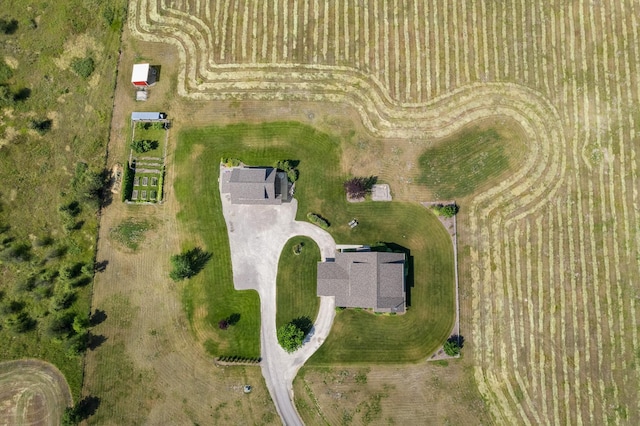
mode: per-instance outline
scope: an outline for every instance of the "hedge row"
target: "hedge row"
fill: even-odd
[[[312,223],[322,228],[323,229],[328,229],[330,225],[328,221],[319,215],[311,212],[307,214],[307,219]]]
[[[261,358],[248,358],[237,356],[223,356],[217,358],[217,361],[221,362],[230,363],[257,364],[261,362]]]
[[[133,192],[135,171],[130,166],[129,162],[127,162],[126,167],[124,171],[122,187],[122,202],[130,200]]]

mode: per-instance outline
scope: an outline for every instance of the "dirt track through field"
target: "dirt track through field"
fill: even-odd
[[[465,201],[460,223],[460,246],[470,252],[462,261],[461,282],[471,296],[461,307],[475,361],[477,386],[490,403],[495,417],[505,423],[603,424],[640,423],[640,402],[635,395],[639,385],[637,302],[640,249],[637,151],[639,144],[640,5],[632,1],[604,2],[505,1],[430,2],[405,0],[356,2],[346,1],[279,0],[274,2],[224,1],[172,1],[139,0],[131,2],[129,28],[139,38],[176,45],[182,62],[176,91],[185,98],[219,100],[299,100],[348,104],[358,112],[365,127],[376,137],[437,139],[454,133],[467,123],[504,116],[520,124],[529,148],[521,168],[501,183]]]
[[[58,425],[64,409],[72,404],[71,391],[62,373],[52,364],[37,360],[27,359],[0,363],[0,425]]]

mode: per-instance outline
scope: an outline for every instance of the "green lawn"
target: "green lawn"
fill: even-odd
[[[156,157],[160,159],[164,159],[164,151],[166,143],[166,130],[162,127],[163,123],[136,123],[135,131],[133,136],[133,140],[148,140],[157,142],[157,145],[155,149],[142,153],[138,153],[134,152],[134,157]]]
[[[373,243],[380,241],[395,243],[410,250],[413,276],[408,313],[397,316],[378,316],[364,311],[346,310],[338,314],[329,338],[312,359],[311,363],[346,362],[385,362],[414,361],[427,356],[448,337],[454,321],[454,293],[453,249],[450,238],[435,216],[422,206],[410,203],[347,203],[342,185],[347,176],[342,175],[340,143],[336,138],[299,123],[279,122],[254,125],[245,124],[192,129],[181,132],[176,153],[177,177],[175,189],[181,205],[180,218],[188,235],[193,235],[191,245],[200,239],[215,256],[202,273],[186,285],[184,302],[189,318],[203,304],[208,310],[207,320],[214,329],[218,321],[233,313],[239,313],[242,319],[227,331],[216,331],[217,341],[208,344],[209,351],[221,354],[253,356],[259,351],[259,306],[257,296],[254,292],[238,292],[233,290],[228,241],[220,204],[217,182],[221,157],[237,158],[250,165],[273,165],[277,160],[288,159],[299,161],[299,179],[296,184],[296,196],[299,206],[297,220],[305,220],[308,212],[318,213],[331,223],[330,231],[338,243]],[[346,224],[355,216],[361,224],[353,229]]]
[[[421,172],[418,182],[429,187],[437,199],[452,199],[467,196],[472,194],[489,182],[495,182],[497,177],[503,174],[516,164],[524,151],[510,132],[488,129],[470,128],[441,142],[437,146],[428,149],[420,156],[419,161]]]
[[[297,318],[308,318],[313,322],[317,315],[319,307],[319,299],[316,291],[317,263],[321,260],[320,251],[316,243],[311,238],[299,236],[289,240],[282,251],[278,265],[277,286],[277,309],[276,324],[278,328]],[[294,247],[298,247],[302,244],[299,255],[294,254]]]

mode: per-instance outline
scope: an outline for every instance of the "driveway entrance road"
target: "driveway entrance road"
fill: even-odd
[[[288,240],[297,235],[306,236],[313,239],[319,246],[322,260],[335,257],[336,244],[332,237],[325,231],[309,223],[295,221],[297,206],[297,200],[277,206],[269,205],[231,205],[229,194],[221,194],[224,217],[226,221],[230,245],[234,285],[237,290],[255,290],[259,293],[261,308],[261,346],[263,375],[277,410],[284,424],[289,425],[303,425],[293,402],[293,394],[292,383],[299,369],[321,345],[329,333],[335,314],[335,303],[333,297],[321,297],[320,308],[312,330],[303,347],[291,354],[283,350],[277,342],[276,329],[276,289],[277,267],[281,251]]]

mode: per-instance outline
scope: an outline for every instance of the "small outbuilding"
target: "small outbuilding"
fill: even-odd
[[[131,120],[135,122],[136,121],[148,122],[159,121],[166,121],[166,114],[159,112],[131,112]]]
[[[134,64],[132,74],[131,81],[134,86],[138,87],[142,87],[149,86],[155,83],[155,69],[147,63],[145,64]]]

